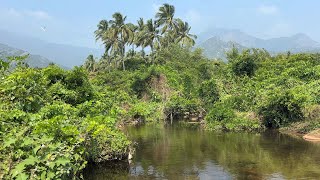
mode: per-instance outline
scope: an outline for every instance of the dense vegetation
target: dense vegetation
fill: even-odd
[[[174,120],[200,121],[207,130],[245,131],[259,131],[265,128],[276,128],[288,126],[297,122],[303,122],[302,131],[308,131],[320,127],[320,80],[320,54],[281,54],[274,56],[263,50],[251,49],[240,52],[234,49],[227,54],[228,63],[216,60],[210,60],[204,57],[200,49],[190,49],[194,42],[194,36],[189,33],[190,29],[189,25],[181,20],[174,18],[174,7],[165,3],[156,15],[156,20],[149,20],[145,23],[141,18],[136,25],[124,22],[126,18],[119,13],[115,13],[111,21],[103,20],[98,24],[98,29],[95,33],[98,40],[102,41],[106,49],[104,56],[97,62],[91,54],[84,65],[67,71],[54,65],[41,69],[28,68],[22,63],[17,63],[16,69],[9,69],[10,61],[0,61],[1,74],[0,85],[0,143],[0,177],[8,179],[45,178],[49,179],[58,178],[81,178],[81,171],[88,162],[100,162],[116,159],[125,159],[130,149],[130,142],[118,128],[124,123],[163,122]],[[11,60],[21,62],[18,57]],[[130,46],[130,50],[124,50]]]

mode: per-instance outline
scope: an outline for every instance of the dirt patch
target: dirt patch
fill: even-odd
[[[170,96],[171,92],[170,88],[167,83],[167,79],[165,75],[163,74],[161,74],[157,77],[152,78],[150,84],[152,88],[153,89],[157,91],[162,97],[162,98],[164,101],[168,99]]]
[[[320,142],[320,129],[315,129],[317,130],[312,131],[309,133],[303,136],[303,140],[304,139],[308,141],[316,142]]]
[[[146,88],[150,89],[150,90],[155,92],[159,95],[160,95],[162,100],[165,101],[167,101],[171,95],[171,91],[172,91],[169,86],[167,82],[167,79],[165,75],[163,74],[158,75],[160,76],[152,76],[146,83],[148,84]],[[151,92],[146,91],[144,92],[142,92],[142,94],[141,99],[145,101],[149,101],[151,98],[152,94],[149,93]]]

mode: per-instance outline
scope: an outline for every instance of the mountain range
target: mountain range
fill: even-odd
[[[26,62],[29,66],[34,67],[38,67],[40,68],[48,66],[48,65],[53,62],[43,56],[30,54],[28,52],[18,49],[0,43],[0,59],[7,60],[7,57],[12,56],[23,56],[29,54],[26,60]],[[66,67],[60,66],[64,68]]]
[[[273,38],[269,39],[263,39],[255,37],[236,29],[231,29],[215,28],[203,33],[199,34],[197,40],[196,47],[202,48],[205,55],[209,58],[215,58],[227,61],[225,53],[230,50],[233,46],[237,48],[241,51],[247,48],[263,48],[267,50],[271,53],[278,53],[290,51],[293,53],[304,52],[320,52],[320,43],[301,33],[286,37]],[[0,30],[0,54],[0,58],[5,59],[5,57],[12,55],[21,55],[30,53],[26,63],[33,67],[42,67],[47,66],[50,62],[54,62],[64,68],[71,68],[74,66],[82,65],[89,54],[92,54],[96,57],[100,57],[103,53],[103,49],[99,49],[61,44],[51,43],[38,39]]]
[[[0,30],[0,43],[5,44],[16,49],[21,49],[31,54],[36,54],[43,57],[47,58],[48,60],[61,65],[65,67],[72,68],[70,67],[82,65],[89,54],[93,54],[94,56],[99,57],[103,54],[103,49],[97,49],[85,47],[75,46],[63,44],[59,44],[47,42],[42,40],[22,35]]]
[[[202,48],[206,56],[210,58],[220,58],[226,61],[225,52],[229,50],[234,46],[241,50],[248,48],[263,48],[267,50],[272,53],[278,53],[290,51],[293,53],[304,52],[320,52],[320,44],[306,35],[301,33],[286,37],[273,38],[269,39],[263,39],[252,36],[245,33],[239,30],[218,28],[199,34],[197,42],[197,47]]]

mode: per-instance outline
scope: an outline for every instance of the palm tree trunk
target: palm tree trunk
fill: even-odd
[[[122,62],[123,70],[125,71],[127,69],[125,69],[124,56],[122,56]]]
[[[154,63],[154,51],[152,46],[151,48],[151,59],[153,65]]]

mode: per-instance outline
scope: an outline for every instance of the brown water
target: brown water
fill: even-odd
[[[275,132],[270,131],[263,133],[252,134],[248,133],[218,133],[178,127],[164,127],[160,125],[127,128],[126,132],[131,140],[137,143],[136,150],[133,161],[129,164],[125,162],[105,165],[97,165],[89,166],[85,172],[85,179],[93,179],[97,180],[110,179],[171,179],[175,180],[184,179],[288,179],[320,179],[320,145],[304,141],[304,140]]]

